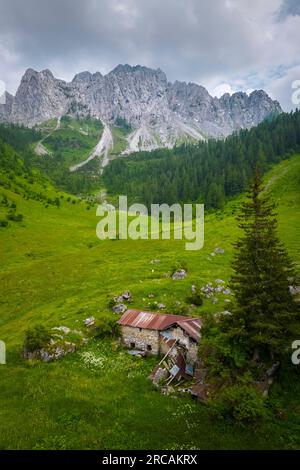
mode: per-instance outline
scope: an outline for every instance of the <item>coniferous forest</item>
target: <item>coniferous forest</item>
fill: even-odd
[[[151,152],[140,152],[129,157],[115,160],[104,170],[103,178],[106,186],[111,194],[125,194],[131,199],[140,201],[149,206],[151,203],[200,202],[205,202],[206,208],[222,208],[226,198],[231,197],[245,190],[253,177],[253,169],[257,167],[263,174],[273,164],[278,162],[300,149],[300,110],[293,113],[285,113],[265,121],[258,126],[249,130],[243,130],[230,136],[224,140],[211,140],[194,144],[182,144],[172,149],[161,149]]]

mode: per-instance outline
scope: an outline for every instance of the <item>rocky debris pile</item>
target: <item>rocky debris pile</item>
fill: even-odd
[[[79,346],[87,343],[88,339],[83,337],[83,332],[76,330],[71,330],[70,328],[64,326],[54,327],[53,326],[52,331],[57,331],[62,334],[49,333],[49,338],[48,342],[41,347],[36,347],[36,349],[28,349],[25,345],[23,352],[23,358],[26,360],[39,360],[43,362],[49,362],[60,359],[68,354],[75,352]],[[68,337],[69,333],[70,334],[78,336],[77,340],[75,339],[71,341]]]
[[[200,289],[206,298],[214,298],[215,294],[231,295],[231,290],[227,287],[224,285],[224,281],[220,280],[215,280],[216,285],[213,285],[212,282],[209,282],[204,286]]]
[[[182,268],[183,269],[180,269],[176,271],[172,274],[172,279],[175,280],[182,280],[186,278],[187,274],[186,270]]]
[[[132,300],[132,293],[131,295],[130,291],[124,291],[122,294],[114,297],[113,300],[116,303],[124,302],[129,302],[129,304]]]
[[[29,360],[34,360],[32,359],[40,360],[44,362],[48,362],[60,359],[61,358],[70,353],[74,353],[77,348],[76,344],[69,342],[65,341],[62,345],[56,345],[54,340],[51,340],[49,346],[49,348],[45,348],[39,349],[35,351],[29,352],[31,351],[24,351],[23,355],[24,359]]]
[[[110,307],[111,307],[113,312],[120,315],[124,313],[127,309],[127,303],[131,303],[132,301],[132,295],[130,291],[126,290],[120,295],[115,296],[110,303]]]

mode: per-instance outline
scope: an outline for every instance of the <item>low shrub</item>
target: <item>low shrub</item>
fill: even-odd
[[[49,343],[51,336],[49,332],[45,326],[43,325],[36,325],[26,331],[25,336],[24,345],[24,349],[30,352],[31,352],[35,351],[44,347]]]
[[[215,415],[226,417],[234,418],[236,421],[246,423],[253,423],[265,419],[267,416],[267,410],[263,396],[256,390],[252,387],[245,385],[234,385],[226,388],[222,391],[218,398],[211,402],[211,408]]]

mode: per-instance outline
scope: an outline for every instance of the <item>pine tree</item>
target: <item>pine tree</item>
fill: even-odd
[[[295,338],[296,332],[299,327],[299,311],[288,286],[295,282],[295,277],[293,265],[277,236],[277,222],[273,204],[265,194],[260,175],[257,171],[255,179],[250,189],[247,200],[243,205],[238,220],[239,226],[245,234],[235,244],[236,252],[233,263],[234,274],[231,280],[231,286],[236,296],[236,308],[234,309],[229,333],[234,338],[251,354],[258,353],[266,353],[272,357],[284,354],[286,348],[290,345],[289,341]]]

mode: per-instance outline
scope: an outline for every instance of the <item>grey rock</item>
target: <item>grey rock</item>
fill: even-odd
[[[84,321],[83,319],[84,325],[89,327],[94,325],[95,323],[95,319],[92,315],[92,317],[86,318]]]
[[[300,286],[296,286],[290,285],[289,288],[290,293],[293,295],[298,295],[300,292]]]
[[[132,298],[132,296],[130,292],[128,291],[126,291],[122,293],[122,297],[123,299],[128,301],[130,302]]]
[[[278,370],[280,366],[280,362],[277,362],[273,364],[266,372],[267,377],[273,377],[275,375]]]
[[[226,295],[230,295],[231,293],[231,289],[229,288],[227,288],[223,290],[223,294]]]
[[[118,314],[122,314],[127,310],[127,306],[124,304],[118,304],[113,307],[113,311]]]
[[[53,327],[52,330],[55,330],[63,332],[64,334],[68,334],[71,330],[70,328],[63,326],[59,326],[61,327]]]
[[[166,307],[166,305],[162,303],[158,303],[157,306],[158,309],[161,310],[165,309]]]
[[[172,279],[175,280],[181,280],[186,278],[187,273],[184,269],[180,269],[180,270],[174,272],[172,276]]]

